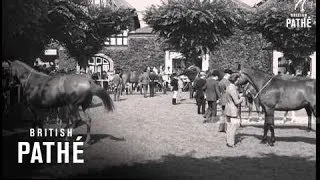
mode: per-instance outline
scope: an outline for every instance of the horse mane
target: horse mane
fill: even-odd
[[[243,70],[245,74],[247,70],[248,71],[254,72],[254,74],[259,74],[257,75],[263,76],[268,75],[273,76],[273,74],[268,72],[266,72],[260,69],[252,68],[244,67]]]
[[[21,65],[25,68],[30,71],[32,71],[36,74],[49,77],[50,76],[46,74],[38,71],[29,66],[25,63],[21,61],[17,60],[14,61],[14,62]]]

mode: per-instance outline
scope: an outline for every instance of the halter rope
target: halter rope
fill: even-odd
[[[26,81],[25,86],[23,90],[24,93],[27,86],[29,79],[34,69],[32,69],[29,74]]]
[[[264,85],[254,97],[255,100],[258,96],[262,91],[262,89],[263,91],[266,87],[271,81],[275,76],[272,76],[268,82]]]

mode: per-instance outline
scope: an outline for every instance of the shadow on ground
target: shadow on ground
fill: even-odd
[[[158,160],[150,161],[143,163],[137,163],[132,165],[108,166],[99,170],[89,169],[86,173],[80,174],[75,174],[71,176],[58,178],[100,178],[143,179],[211,179],[219,180],[220,179],[241,179],[245,180],[254,179],[264,180],[275,179],[290,179],[294,180],[309,179],[316,179],[316,161],[312,160],[308,157],[284,156],[280,156],[273,154],[261,154],[261,157],[248,157],[244,156],[234,157],[219,157],[195,158],[192,153],[187,153],[183,156],[167,155]],[[3,137],[3,150],[2,154],[3,176],[9,178],[35,178],[39,177],[52,178],[57,178],[40,172],[41,169],[50,167],[57,164],[55,162],[51,164],[31,164],[27,163],[21,164],[17,164],[17,141],[27,141],[22,139],[23,135],[19,134],[6,137]],[[124,140],[107,134],[95,134],[91,136],[95,143],[105,138],[109,138],[118,141]],[[293,140],[300,137],[288,138],[287,137],[281,140],[290,141],[310,141],[303,139]],[[72,169],[82,165],[73,164]],[[53,149],[52,154],[57,154]],[[56,157],[51,158],[56,160]],[[45,154],[43,158],[45,161]]]
[[[300,157],[295,157],[279,156],[272,154],[267,154],[260,158],[251,158],[243,156],[237,157],[212,157],[199,159],[189,156],[176,156],[172,155],[164,156],[161,160],[135,164],[130,166],[126,165],[115,167],[107,167],[100,171],[89,171],[88,174],[79,174],[75,176],[67,177],[70,178],[121,178],[127,179],[131,178],[138,179],[216,179],[244,179],[242,180],[257,179],[261,180],[268,179],[316,179],[316,162]]]
[[[307,123],[306,125],[291,125],[285,124],[283,125],[275,125],[275,129],[296,129],[303,130],[307,132],[316,132],[316,130],[311,129],[310,131],[307,127]],[[263,129],[264,125],[258,125],[252,124],[250,125],[243,125],[244,127],[249,126]]]
[[[277,137],[276,135],[275,139],[276,137],[276,142],[282,141],[283,142],[302,142],[310,144],[314,144],[315,146],[316,142],[316,138],[302,137],[297,136],[283,137]],[[243,140],[245,137],[250,136],[254,137],[260,140],[262,140],[262,135],[249,134],[243,133],[238,133],[236,136],[236,137],[238,140],[239,141]],[[267,137],[270,138],[270,137],[271,136]]]

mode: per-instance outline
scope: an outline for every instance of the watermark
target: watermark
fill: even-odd
[[[286,27],[291,29],[296,28],[311,28],[313,23],[313,20],[311,16],[306,13],[305,14],[305,9],[304,7],[307,1],[308,0],[298,0],[295,5],[294,8],[294,13],[291,13],[289,18],[286,19]]]
[[[52,163],[52,157],[56,157],[56,163],[84,163],[84,159],[80,158],[79,155],[84,153],[80,147],[84,145],[84,143],[80,141],[82,137],[77,135],[76,141],[71,143],[62,141],[63,142],[18,142],[18,163],[22,163],[26,162],[33,163]],[[62,137],[72,137],[72,129],[56,129],[52,128],[46,129],[35,129],[31,128],[29,132],[30,137],[53,137],[57,138]],[[51,153],[56,151],[56,154]]]

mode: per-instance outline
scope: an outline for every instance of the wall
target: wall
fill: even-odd
[[[238,63],[239,63],[243,66],[252,67],[261,69],[265,71],[272,72],[272,50],[265,50],[265,47],[269,45],[267,43],[260,34],[248,34],[242,31],[237,31],[234,35],[229,38],[225,43],[218,47],[218,49],[210,54],[210,67],[214,69],[219,68],[224,69],[229,68],[236,72]]]
[[[101,52],[108,56],[114,61],[114,65],[115,69],[120,68],[124,70],[136,70],[141,71],[147,66],[156,66],[157,68],[161,65],[164,65],[165,55],[165,51],[160,48],[160,44],[156,42],[155,36],[145,35],[134,35],[129,37],[129,41],[128,46],[116,47],[105,47]]]

